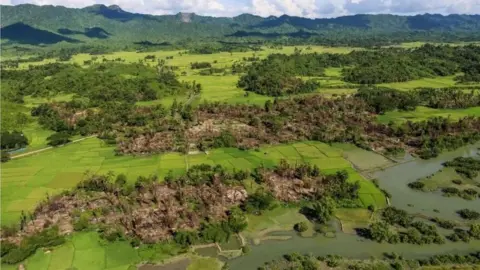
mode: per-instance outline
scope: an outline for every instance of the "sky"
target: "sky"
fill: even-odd
[[[428,13],[450,14],[454,13],[465,14],[480,14],[480,0],[0,0],[1,5],[14,5],[28,3],[40,5],[59,5],[79,8],[95,4],[116,5],[127,11],[141,13],[160,15],[165,14],[175,14],[179,12],[194,12],[201,15],[220,16],[232,17],[246,12],[266,17],[271,15],[278,16],[285,14],[313,18],[324,18],[363,13],[386,13],[404,15],[410,15]]]

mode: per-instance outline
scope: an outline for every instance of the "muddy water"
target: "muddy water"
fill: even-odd
[[[480,250],[480,241],[473,241],[469,243],[453,243],[448,241],[443,245],[436,245],[382,244],[363,239],[355,235],[350,235],[342,233],[337,233],[335,238],[329,238],[322,236],[318,236],[310,238],[303,238],[293,233],[287,233],[293,237],[289,240],[283,241],[265,241],[256,246],[251,246],[251,251],[247,254],[229,261],[230,270],[256,269],[265,263],[279,258],[283,255],[294,252],[312,254],[317,256],[331,254],[336,254],[351,258],[365,259],[371,256],[380,257],[383,252],[396,252],[407,258],[420,258],[437,254],[449,253],[462,254]],[[477,156],[479,144],[443,154],[437,158],[429,160],[414,160],[371,174],[379,180],[380,187],[392,194],[391,204],[396,207],[404,209],[411,213],[419,213],[431,216],[436,216],[448,219],[458,219],[456,211],[463,208],[480,209],[480,200],[468,201],[453,197],[444,197],[438,194],[418,192],[408,188],[407,183],[434,173],[442,167],[441,163],[459,156]],[[434,212],[435,208],[439,213]]]
[[[443,154],[438,158],[427,160],[415,160],[386,169],[372,174],[372,178],[377,178],[381,187],[389,192],[392,196],[391,205],[408,211],[414,213],[421,213],[430,216],[436,216],[448,219],[460,219],[455,212],[460,209],[465,208],[480,210],[480,199],[470,201],[455,197],[445,197],[437,193],[427,193],[410,189],[407,185],[408,183],[435,173],[442,168],[442,163],[460,156],[469,156],[473,157],[478,156],[480,144],[471,146],[462,148],[455,151]],[[439,213],[434,212],[435,208]]]

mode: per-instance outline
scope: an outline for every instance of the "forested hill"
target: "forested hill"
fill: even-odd
[[[225,40],[252,40],[288,38],[293,39],[306,39],[330,41],[332,43],[356,39],[362,36],[372,37],[389,36],[390,41],[397,39],[407,40],[432,39],[440,41],[463,40],[477,40],[480,32],[480,15],[450,15],[446,16],[429,14],[413,16],[379,15],[357,15],[326,19],[311,19],[284,15],[279,17],[272,16],[265,18],[249,14],[244,14],[231,18],[202,16],[191,13],[157,16],[127,12],[116,6],[95,5],[79,9],[56,6],[39,6],[28,4],[13,6],[1,6],[2,28],[2,40],[8,40],[7,44],[53,44],[64,41],[69,43],[108,42],[116,41],[124,43],[131,43],[145,41],[156,43],[177,41],[186,39],[205,40],[213,38]]]

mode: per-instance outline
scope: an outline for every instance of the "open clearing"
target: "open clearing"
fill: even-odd
[[[80,142],[60,147],[27,157],[14,160],[4,164],[1,171],[2,183],[2,223],[17,222],[21,211],[30,211],[48,194],[54,194],[73,187],[82,180],[86,171],[102,174],[112,171],[116,174],[125,173],[131,183],[139,176],[156,175],[161,179],[171,171],[175,174],[182,174],[189,166],[205,163],[213,165],[218,164],[231,169],[249,169],[263,165],[269,167],[278,163],[281,159],[285,159],[292,163],[300,163],[307,162],[318,165],[324,173],[332,173],[344,169],[349,172],[349,181],[360,181],[360,200],[365,207],[371,204],[381,207],[385,205],[385,199],[383,195],[370,181],[366,180],[352,168],[350,162],[343,158],[344,150],[318,142],[302,142],[288,145],[266,146],[258,150],[243,151],[235,148],[214,149],[207,154],[185,155],[178,153],[171,153],[143,157],[125,156],[115,156],[113,147],[104,145],[102,141],[96,138],[89,138]]]
[[[260,215],[248,215],[248,225],[247,229],[242,234],[253,240],[255,244],[258,244],[267,237],[268,234],[272,232],[283,231],[292,231],[295,224],[303,221],[308,224],[309,228],[305,233],[313,234],[313,225],[303,214],[299,213],[300,208],[291,208],[277,207],[272,210],[266,211]]]
[[[372,214],[369,210],[365,209],[336,209],[335,216],[340,220],[342,227],[342,231],[345,233],[355,234],[356,233],[355,229],[360,228],[367,228],[370,222]]]

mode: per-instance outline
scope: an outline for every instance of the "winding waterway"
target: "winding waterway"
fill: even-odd
[[[366,259],[372,256],[379,257],[385,252],[396,252],[407,258],[419,258],[439,254],[448,253],[461,254],[480,250],[480,241],[473,241],[469,243],[459,242],[455,243],[447,241],[445,245],[428,245],[394,244],[378,243],[363,239],[355,235],[337,233],[335,238],[329,238],[322,236],[318,236],[311,238],[303,238],[298,236],[293,232],[284,233],[293,237],[289,240],[283,241],[264,241],[259,245],[252,245],[250,253],[229,261],[230,269],[234,270],[255,269],[267,262],[280,258],[282,255],[294,252],[318,255],[336,254],[351,258]],[[459,156],[477,156],[479,144],[476,144],[443,154],[435,159],[425,160],[415,160],[400,164],[371,174],[372,177],[378,179],[380,187],[392,194],[391,205],[405,210],[411,213],[417,213],[449,219],[459,219],[455,212],[461,208],[480,209],[480,199],[469,201],[454,197],[444,197],[440,194],[419,192],[408,188],[407,183],[432,174],[442,168],[442,163]]]

